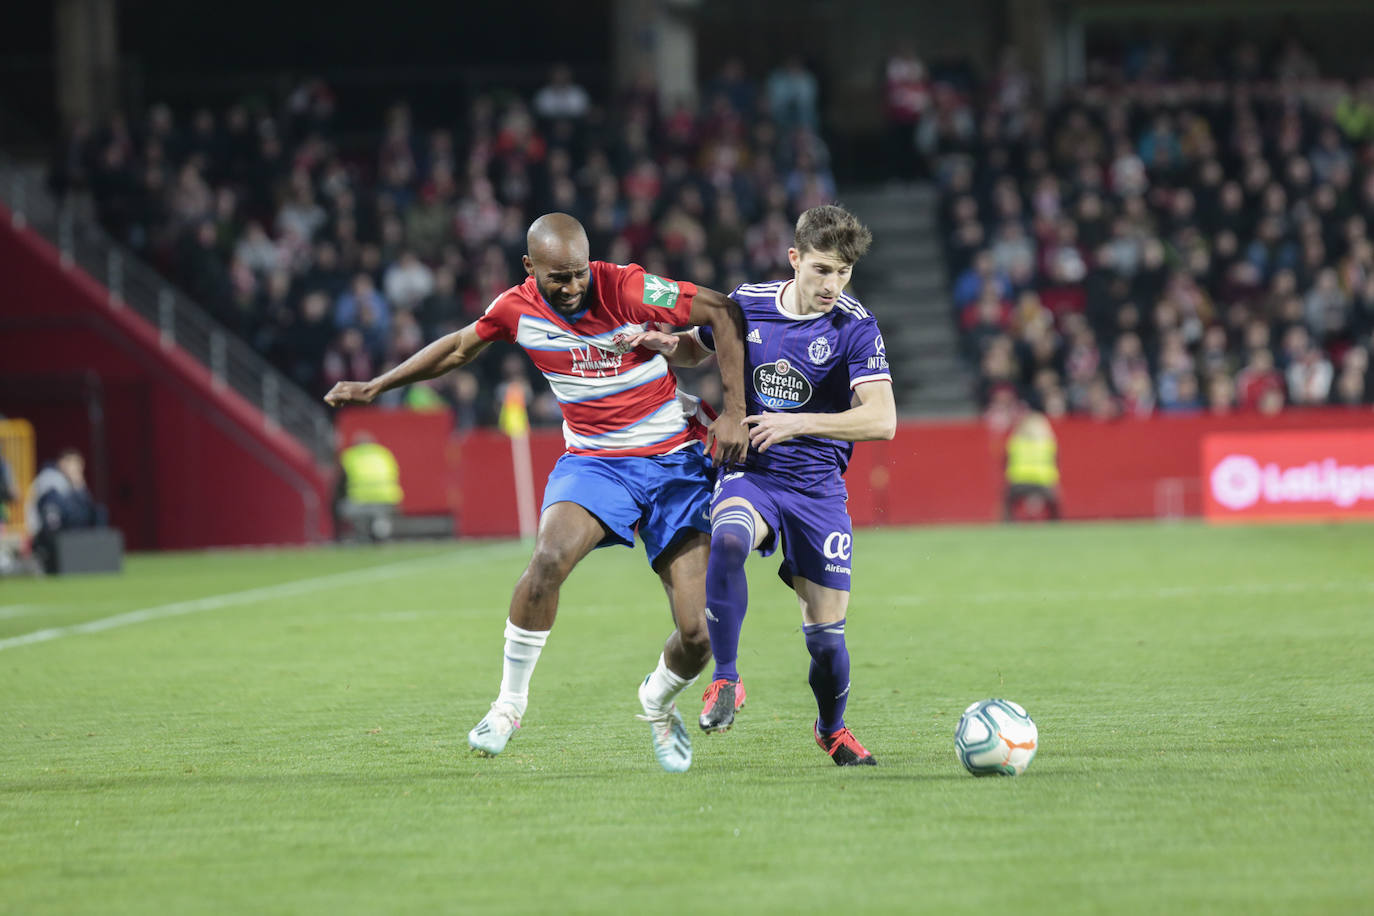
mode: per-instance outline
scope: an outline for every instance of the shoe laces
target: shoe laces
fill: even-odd
[[[860,757],[869,756],[867,751],[847,727],[825,738],[828,751],[832,754],[841,747],[845,747]]]
[[[671,704],[654,713],[635,714],[638,720],[650,723],[658,731],[665,736],[671,735],[675,720],[673,714],[676,704]]]
[[[731,685],[733,682],[723,679],[711,681],[703,695],[703,702],[713,705],[720,693],[727,685]]]
[[[502,725],[504,731],[512,731],[520,725],[519,717],[511,706],[497,701],[492,703],[486,718],[492,721],[493,726]]]

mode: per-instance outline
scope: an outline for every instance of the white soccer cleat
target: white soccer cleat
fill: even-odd
[[[501,753],[514,733],[520,728],[519,718],[514,707],[498,702],[492,702],[490,710],[477,725],[469,732],[468,739],[470,747],[479,755],[493,757]]]
[[[648,682],[648,677],[639,689],[639,698],[645,713],[636,717],[649,723],[655,755],[665,771],[677,773],[686,772],[690,767],[692,759],[691,740],[674,702],[665,708],[654,708],[645,702],[644,689]]]

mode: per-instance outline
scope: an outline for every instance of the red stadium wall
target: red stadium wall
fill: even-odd
[[[272,543],[297,543],[323,539],[331,534],[331,469],[319,468],[310,452],[290,436],[268,426],[261,412],[232,392],[214,387],[208,369],[179,351],[161,347],[156,329],[128,309],[110,306],[108,291],[78,268],[64,268],[55,249],[35,233],[13,227],[9,212],[0,206],[0,372],[0,412],[29,419],[36,429],[39,461],[51,459],[60,448],[72,444],[88,455],[90,484],[133,549],[168,549]]]
[[[1201,514],[1203,494],[1199,476],[1203,437],[1218,432],[1361,429],[1374,428],[1374,413],[1367,411],[1317,410],[1292,412],[1274,418],[1187,416],[1101,423],[1074,417],[1054,424],[1059,441],[1064,516],[1075,519],[1134,518]],[[1000,519],[1004,438],[977,422],[945,423],[902,423],[893,441],[858,444],[848,475],[851,513],[857,525],[988,522]],[[450,438],[447,417],[395,411],[359,410],[346,413],[340,426],[347,431],[364,428],[394,450],[401,462],[406,512],[453,512],[457,532],[471,536],[510,536],[517,532],[510,440],[495,431],[481,430]],[[544,480],[563,448],[560,433],[542,429],[532,435],[536,492],[541,500]]]

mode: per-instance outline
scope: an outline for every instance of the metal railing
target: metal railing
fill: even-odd
[[[104,233],[89,216],[81,216],[72,201],[57,201],[43,183],[40,170],[23,166],[0,154],[0,197],[11,211],[16,227],[28,226],[57,246],[64,267],[78,266],[107,288],[112,308],[128,308],[157,327],[163,349],[178,348],[209,368],[215,387],[232,390],[261,410],[266,426],[279,429],[299,440],[321,462],[333,463],[333,428],[324,405],[275,369],[250,346],[212,318],[170,282]]]

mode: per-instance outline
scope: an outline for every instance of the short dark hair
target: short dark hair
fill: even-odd
[[[835,252],[845,263],[854,264],[867,252],[872,241],[872,234],[852,213],[837,205],[824,205],[809,209],[802,213],[796,224],[793,246],[802,254],[809,252]]]

